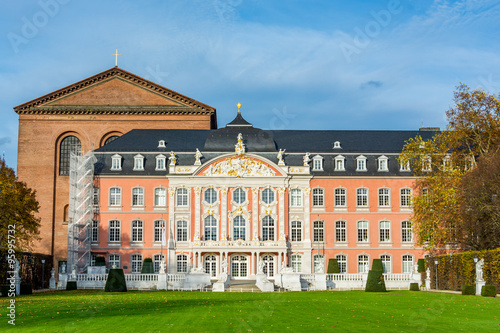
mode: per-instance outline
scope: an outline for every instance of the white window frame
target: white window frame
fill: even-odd
[[[386,207],[386,208],[391,206],[391,203],[390,188],[383,187],[378,189],[378,207]],[[383,193],[380,192],[385,192]]]
[[[317,155],[313,157],[313,166],[312,170],[315,171],[323,171],[323,158],[321,155]]]
[[[118,171],[122,170],[122,156],[118,154],[115,154],[111,156],[112,161],[111,166],[111,170],[114,171]]]
[[[293,242],[301,242],[303,238],[302,235],[302,221],[295,220],[290,222],[290,241]]]
[[[313,221],[313,242],[325,242],[325,224],[323,220],[317,220]]]
[[[92,220],[91,231],[91,243],[98,243],[99,241],[99,221],[97,220]]]
[[[340,141],[335,141],[333,144],[333,149],[340,149],[342,148],[341,145]]]
[[[261,197],[262,201],[266,204],[272,204],[275,200],[276,196],[274,191],[270,188],[265,188],[261,193]]]
[[[183,187],[179,187],[176,191],[176,205],[179,207],[188,207],[189,205],[189,192],[187,188]]]
[[[275,219],[270,216],[265,216],[262,220],[262,241],[275,241],[276,239],[276,223]]]
[[[361,172],[366,172],[367,170],[367,159],[365,156],[361,155],[356,158],[356,171]]]
[[[369,255],[365,254],[361,254],[357,256],[357,261],[358,273],[368,273],[369,269],[369,265],[370,259]]]
[[[144,221],[143,221],[139,219],[135,219],[131,221],[131,242],[136,243],[143,243],[144,241]]]
[[[365,208],[369,207],[369,192],[368,188],[364,187],[356,189],[356,206],[358,207]],[[365,190],[365,193],[361,193],[364,192]]]
[[[239,187],[234,189],[232,195],[232,199],[235,203],[240,205],[244,204],[247,200],[247,194],[245,190],[243,188]]]
[[[335,257],[337,260],[338,265],[340,274],[341,273],[347,273],[347,267],[348,269],[347,262],[347,256],[344,254],[337,254]]]
[[[380,256],[381,262],[382,260],[383,269],[383,273],[392,273],[392,260],[391,256],[387,254],[384,254]]]
[[[410,166],[410,162],[407,160],[401,160],[400,163],[400,171],[403,172],[410,172],[411,170]]]
[[[158,171],[165,171],[166,169],[166,156],[162,154],[155,156],[156,164],[155,170]]]
[[[93,187],[93,194],[92,203],[94,207],[96,207],[100,206],[100,188],[98,187]]]
[[[177,273],[187,273],[188,260],[188,256],[185,254],[180,254],[176,255],[176,263]]]
[[[154,274],[155,273],[159,273],[160,269],[161,262],[162,260],[164,261],[166,257],[165,254],[155,254],[153,257]]]
[[[411,221],[405,220],[401,222],[401,242],[404,243],[413,243],[413,224]]]
[[[166,148],[165,141],[166,140],[159,140],[158,147],[156,148]]]
[[[177,242],[187,242],[188,240],[188,223],[186,220],[182,219],[176,221],[176,238]]]
[[[240,215],[234,217],[233,222],[233,226],[232,230],[233,240],[239,240],[237,239],[246,240],[247,228],[247,220],[242,216],[238,216]],[[237,233],[235,232],[238,227],[238,232],[239,236],[236,236]],[[236,222],[238,222],[238,225],[236,225]]]
[[[391,234],[391,222],[387,220],[381,220],[383,221],[379,221],[379,242],[382,243],[387,243],[391,242],[392,239]]]
[[[114,186],[109,189],[109,206],[114,207],[121,207],[122,205],[122,189],[119,187]],[[115,189],[116,191],[116,193],[112,193],[114,192]]]
[[[302,271],[302,255],[298,254],[292,254],[291,257],[291,266],[293,270],[294,273],[301,273]]]
[[[144,188],[142,187],[135,187],[133,188],[132,189],[132,206],[135,207],[144,207]]]
[[[131,266],[131,273],[132,273],[136,274],[141,273],[142,268],[143,258],[142,254],[134,253],[136,254],[132,254],[130,258]]]
[[[323,272],[321,272],[321,273],[325,273],[325,268],[324,270],[325,264],[325,259],[324,255],[320,254],[317,254],[313,256],[313,272],[316,273],[320,273],[319,270],[319,267],[323,267]]]
[[[217,192],[214,188],[210,187],[204,190],[203,200],[207,203],[209,204],[213,204],[218,201],[218,196]]]
[[[357,236],[357,243],[368,243],[370,234],[369,229],[369,221],[365,220],[361,220],[356,222]]]
[[[218,233],[217,230],[218,222],[217,220],[214,216],[210,215],[205,217],[203,225],[203,240],[206,241],[217,241],[217,237]]]
[[[400,189],[400,207],[405,208],[411,208],[412,203],[412,199],[413,193],[412,189],[410,188],[405,187],[405,188]]]
[[[108,241],[111,243],[120,243],[121,241],[121,221],[119,220],[113,219],[108,222]]]
[[[164,187],[163,187],[159,186],[161,187],[156,187],[154,190],[154,206],[157,207],[166,207],[167,205],[167,189]],[[161,192],[163,193],[158,193]]]
[[[425,172],[431,172],[432,170],[432,160],[431,156],[424,156],[422,160],[422,171]]]
[[[324,199],[324,189],[319,187],[317,187],[312,189],[312,206],[315,207],[324,207],[325,200]]]
[[[410,254],[406,254],[402,256],[402,273],[405,274],[412,273],[413,270],[414,256]],[[408,258],[411,258],[411,260],[408,260]]]
[[[144,156],[140,154],[138,154],[134,156],[134,164],[133,171],[144,171]]]
[[[388,157],[384,155],[382,155],[377,159],[378,161],[378,171],[381,172],[385,172],[389,171],[389,164],[388,166],[389,161]]]
[[[336,221],[335,222],[335,242],[338,243],[347,243],[347,222],[343,220],[338,220]]]
[[[156,243],[161,243],[162,241],[162,227],[165,226],[166,228],[166,221],[161,219],[160,219],[153,221],[153,242]],[[165,232],[165,236],[166,238],[166,234]]]
[[[108,255],[108,260],[109,268],[113,268],[114,265],[117,268],[121,268],[121,258],[120,254],[113,253]]]
[[[293,207],[301,207],[302,205],[302,190],[298,188],[292,188],[290,191],[290,206]]]
[[[334,158],[334,162],[335,166],[334,171],[345,171],[345,158],[343,155],[339,155]]]
[[[334,190],[334,206],[337,207],[347,207],[347,189],[342,187],[339,187]],[[338,193],[337,190],[340,192],[341,192],[342,189],[344,193]],[[343,200],[343,204],[338,203],[341,202],[342,202]]]

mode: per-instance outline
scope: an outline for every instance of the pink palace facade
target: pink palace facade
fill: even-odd
[[[328,265],[328,259],[337,258],[340,272],[355,273],[368,272],[373,258],[382,258],[387,273],[409,273],[417,259],[424,257],[424,251],[415,245],[410,217],[414,178],[406,165],[400,165],[397,159],[406,140],[419,134],[426,140],[435,133],[424,129],[417,131],[310,131],[291,130],[267,131],[256,128],[246,121],[238,110],[236,118],[224,127],[214,130],[132,130],[96,151],[94,191],[95,218],[90,231],[92,261],[98,256],[105,256],[107,266],[122,267],[126,273],[139,273],[144,259],[151,258],[158,273],[162,256],[166,261],[167,273],[188,273],[191,268],[202,267],[215,279],[220,274],[222,260],[227,259],[231,279],[255,279],[258,261],[263,260],[265,273],[272,279],[285,264],[296,272],[313,273]]]

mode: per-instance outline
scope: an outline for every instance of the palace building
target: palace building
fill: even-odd
[[[108,267],[122,267],[126,273],[139,273],[144,259],[151,258],[157,272],[163,257],[168,273],[187,273],[193,268],[204,268],[214,279],[220,275],[222,262],[228,262],[228,272],[233,279],[254,279],[259,262],[263,263],[266,274],[271,278],[285,266],[302,273],[314,273],[326,267],[329,259],[337,259],[340,271],[350,273],[367,273],[372,259],[381,258],[388,273],[410,273],[416,260],[424,256],[423,249],[415,245],[410,215],[415,177],[406,164],[399,164],[398,157],[406,140],[417,135],[429,140],[435,132],[424,128],[418,131],[263,130],[256,128],[242,116],[239,104],[236,118],[224,127],[217,128],[216,109],[116,67],[13,108],[19,115],[18,177],[37,191],[42,221],[41,238],[34,251],[54,255],[55,262],[73,264],[82,272],[99,256],[104,256]]]

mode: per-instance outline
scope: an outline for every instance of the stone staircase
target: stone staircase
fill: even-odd
[[[231,280],[231,284],[229,288],[225,291],[228,292],[261,292],[259,288],[255,285],[255,280]]]

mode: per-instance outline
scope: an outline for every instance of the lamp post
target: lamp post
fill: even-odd
[[[44,269],[45,259],[43,259],[41,260],[42,264],[42,290],[44,287]]]
[[[435,289],[438,290],[438,266],[439,262],[436,258],[436,260],[434,260],[435,268]]]

